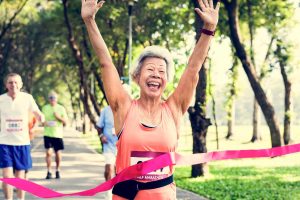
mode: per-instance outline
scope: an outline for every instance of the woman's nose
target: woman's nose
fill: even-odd
[[[152,74],[153,77],[160,78],[160,74],[158,70],[154,70]]]

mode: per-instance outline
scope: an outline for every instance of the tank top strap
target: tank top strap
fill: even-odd
[[[122,128],[118,134],[117,133],[118,140],[119,140],[123,132],[124,128],[127,123],[127,122],[130,117],[129,117],[134,109],[137,105],[137,100],[133,99],[135,100],[132,100],[131,105],[125,117],[125,118]]]

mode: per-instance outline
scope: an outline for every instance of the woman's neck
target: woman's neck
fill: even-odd
[[[141,98],[137,100],[140,108],[144,111],[150,114],[154,113],[158,110],[160,110],[162,101],[159,99],[143,99]]]
[[[151,126],[156,126],[161,123],[162,109],[161,103],[163,102],[161,100],[157,101],[149,100],[138,99],[138,104],[139,116],[141,120],[141,123],[144,124]]]

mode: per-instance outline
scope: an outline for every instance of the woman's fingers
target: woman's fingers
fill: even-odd
[[[203,0],[198,0],[199,5],[202,11],[205,10],[206,7],[204,3],[203,4]]]
[[[198,0],[201,10],[204,11],[206,9],[210,8],[214,9],[213,0]],[[218,11],[220,7],[220,1],[218,1],[215,9]]]
[[[216,8],[214,8],[214,5],[213,0],[198,0],[199,4],[201,10],[199,11],[204,11],[208,9],[213,9],[217,11],[219,11],[220,7],[220,1],[217,2]]]
[[[220,1],[218,1],[216,7],[216,11],[219,12],[220,6]]]
[[[198,8],[195,8],[195,10],[199,16],[202,16],[203,15],[202,11]]]
[[[207,0],[203,0],[203,2],[206,8],[209,8],[209,5]]]
[[[106,1],[100,1],[97,5],[98,8],[101,8],[105,2]]]
[[[213,1],[214,0],[209,0],[209,6],[210,8],[214,8]]]

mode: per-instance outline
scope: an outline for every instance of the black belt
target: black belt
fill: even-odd
[[[153,189],[165,186],[171,184],[173,181],[173,175],[172,175],[168,177],[160,180],[149,182],[144,183],[133,180],[129,180],[117,183],[114,187],[112,191],[113,194],[120,196],[127,199],[132,200],[134,199],[138,191],[141,190]]]

